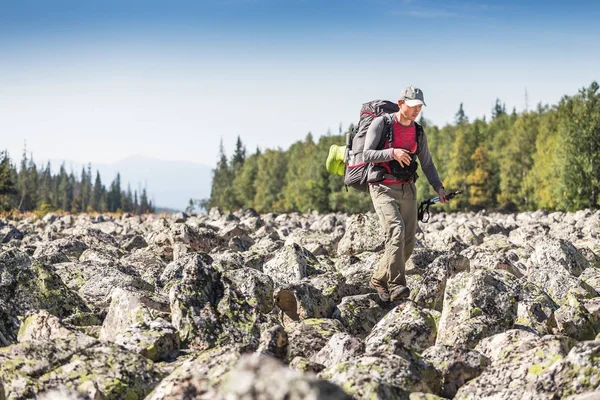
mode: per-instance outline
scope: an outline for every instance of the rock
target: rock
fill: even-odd
[[[290,361],[297,356],[300,356],[309,359],[323,348],[334,334],[343,332],[343,328],[340,322],[336,320],[326,319],[307,319],[298,322],[294,322],[285,327],[288,337],[288,349],[287,360]]]
[[[125,332],[132,325],[138,323],[144,323],[148,324],[162,314],[168,314],[170,311],[170,305],[168,299],[150,292],[126,290],[119,288],[115,288],[112,292],[110,306],[101,328],[99,339],[114,342],[118,334]]]
[[[319,266],[319,263],[315,256],[297,244],[285,245],[274,257],[263,265],[263,272],[270,276],[273,280],[275,285],[279,286],[296,283],[312,274],[314,274]]]
[[[276,358],[281,360],[285,360],[288,350],[288,335],[284,328],[280,325],[276,325],[262,332],[260,337],[260,341],[257,353]]]
[[[22,343],[27,341],[59,339],[71,336],[78,334],[68,329],[61,323],[60,319],[52,315],[45,309],[29,314],[21,325],[18,334],[17,340]]]
[[[194,264],[187,267],[189,268],[196,268],[202,265],[210,265],[213,263],[213,259],[206,253],[192,253],[170,263],[165,267],[158,280],[158,285],[162,287],[167,285],[170,282],[181,279],[183,275],[183,271],[187,264]]]
[[[64,318],[79,312],[89,311],[89,309],[81,298],[76,294],[72,293],[50,266],[44,264],[17,250],[10,250],[0,253],[0,314],[5,313],[7,318],[3,318],[4,324],[0,323],[0,332],[8,342],[14,342],[17,335],[18,323],[14,321],[19,316],[25,316],[28,312],[46,309],[50,313],[60,318]]]
[[[539,389],[532,390],[539,380],[543,379],[543,372],[550,368],[565,356],[573,345],[573,341],[565,337],[548,335],[538,339],[525,341],[503,349],[498,358],[477,377],[463,385],[456,394],[455,399],[508,398],[543,398]]]
[[[133,236],[127,239],[121,244],[121,248],[122,248],[126,251],[130,252],[137,249],[141,249],[148,246],[148,244],[142,235],[134,235]]]
[[[511,329],[504,332],[482,339],[474,349],[493,361],[497,360],[502,356],[504,356],[507,351],[511,351],[515,346],[519,346],[528,341],[536,341],[541,336],[527,330],[517,329]]]
[[[40,262],[52,264],[71,261],[77,261],[81,255],[88,247],[86,244],[79,240],[74,238],[66,238],[64,239],[59,239],[48,242],[42,242],[37,248],[33,255],[33,257],[38,259]]]
[[[314,276],[309,279],[305,279],[298,283],[285,285],[276,290],[274,296],[276,304],[289,321],[296,321],[309,318],[330,318],[344,290],[344,284],[341,276],[335,275],[322,274]]]
[[[325,367],[331,367],[342,362],[347,362],[362,355],[364,352],[364,346],[361,340],[354,337],[346,333],[340,332],[333,335],[322,349],[311,357],[310,361],[324,366]]]
[[[478,341],[488,336],[505,331],[513,326],[517,316],[517,302],[519,297],[520,285],[515,277],[504,271],[477,270],[469,274],[463,272],[448,280],[436,344],[443,345],[451,345],[469,348],[474,348]]]
[[[383,357],[366,356],[346,362],[339,363],[321,372],[318,376],[341,386],[345,392],[357,399],[375,398],[380,399],[407,399],[411,392],[439,393],[440,387],[440,375],[431,367],[423,362],[415,363],[396,355],[387,355]]]
[[[128,255],[120,259],[120,264],[131,270],[144,281],[153,286],[157,285],[160,276],[165,269],[166,265],[165,261],[158,255],[144,248],[142,249],[135,249]]]
[[[244,355],[222,383],[214,399],[247,398],[284,399],[340,399],[349,400],[352,398],[338,386],[326,381],[294,371],[275,359],[258,355]],[[273,379],[274,375],[278,379]]]
[[[139,354],[153,361],[172,360],[176,355],[179,349],[180,343],[179,335],[171,323],[161,318],[156,319],[148,322],[146,321],[134,323],[127,328],[119,332],[114,339],[115,343],[129,350]]]
[[[536,368],[540,378],[530,385],[530,389],[539,395],[543,393],[549,398],[556,397],[564,398],[568,396],[583,394],[591,391],[598,390],[598,383],[600,380],[600,342],[596,341],[587,341],[576,344],[570,351],[566,357],[559,359],[552,365],[547,368]]]
[[[358,254],[367,251],[371,251],[375,252],[383,249],[384,241],[384,237],[383,232],[375,215],[373,214],[356,214],[351,217],[346,225],[346,230],[338,245],[337,252],[338,256]]]
[[[592,317],[585,307],[583,307],[577,299],[573,296],[569,298],[569,303],[562,306],[553,314],[557,325],[556,333],[559,334],[571,337],[576,340],[581,341],[594,339],[597,334]]]
[[[135,398],[143,398],[162,379],[162,374],[154,369],[151,361],[123,349],[116,345],[109,345],[83,335],[47,341],[34,341],[13,345],[0,351],[0,381],[4,382],[7,398],[34,398],[42,391],[67,387],[82,388],[85,392],[89,387],[91,381],[106,399]]]
[[[240,293],[249,305],[256,308],[261,313],[266,314],[272,311],[274,306],[273,283],[269,276],[257,270],[251,268],[243,267],[238,269],[227,271],[223,273],[223,279],[228,279],[233,288]]]
[[[389,312],[377,323],[365,340],[365,346],[366,354],[382,356],[386,354],[402,354],[408,350],[420,352],[435,344],[437,331],[436,324],[436,317],[439,318],[439,315],[432,314],[430,310],[424,309],[410,301],[404,301]]]
[[[376,294],[372,293],[370,294],[344,297],[341,302],[332,313],[332,318],[339,320],[342,324],[347,332],[358,337],[362,338],[366,337],[381,318],[388,312],[382,308],[378,302],[380,301]]]
[[[422,307],[428,308],[439,311],[442,311],[446,283],[449,278],[459,272],[470,270],[469,260],[463,256],[457,255],[442,255],[434,260],[422,274],[422,279],[418,286],[414,287],[411,294],[414,301]]]
[[[597,292],[577,278],[590,264],[571,243],[563,240],[548,239],[538,243],[535,247],[534,251],[527,263],[527,280],[540,286],[554,301],[560,305],[565,304],[568,292],[572,289],[577,289],[581,294],[581,298],[586,296],[593,297],[600,296]]]
[[[144,400],[207,399],[214,399],[216,389],[220,384],[224,377],[234,366],[241,355],[239,349],[228,347],[221,347],[201,352],[197,357],[187,360],[162,380]]]
[[[244,297],[227,278],[222,280],[222,274],[211,265],[204,263],[201,257],[197,256],[184,265],[181,281],[175,284],[170,288],[169,295],[172,318],[172,322],[179,332],[182,342],[198,350],[203,350],[230,343],[248,347],[253,350],[257,348],[261,325],[273,322],[273,319],[260,313],[255,307],[251,306]]]
[[[428,347],[422,354],[423,359],[432,364],[440,374],[442,378],[442,388],[440,394],[445,397],[450,398],[454,398],[458,389],[467,382],[481,374],[490,363],[489,359],[477,351],[442,345]]]
[[[123,272],[118,264],[112,265],[99,265],[89,262],[82,263],[62,263],[54,265],[55,270],[62,280],[68,283],[70,289],[79,293],[89,307],[93,309],[100,314],[104,314],[105,310],[110,304],[112,291],[116,288],[129,289],[127,288],[149,291],[153,291],[154,287],[137,276]]]

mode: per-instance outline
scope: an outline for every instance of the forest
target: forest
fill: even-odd
[[[141,189],[139,195],[136,189],[133,193],[129,184],[126,191],[121,189],[120,174],[117,175],[108,188],[102,182],[100,174],[97,170],[95,178],[92,182],[91,164],[81,170],[80,178],[76,176],[73,171],[67,172],[65,165],[61,165],[58,174],[53,174],[49,161],[45,167],[38,168],[33,159],[32,155],[28,156],[25,149],[19,167],[12,163],[7,151],[0,152],[0,212],[35,212],[40,215],[50,212],[69,212],[73,213],[90,212],[114,212],[118,213],[127,212],[138,214],[155,212],[152,201],[148,199],[146,188]]]
[[[565,95],[557,104],[552,106],[539,104],[533,109],[508,112],[501,100],[496,100],[489,121],[485,118],[469,120],[461,102],[453,123],[440,128],[422,118],[419,122],[424,125],[433,159],[447,191],[462,189],[463,193],[444,206],[446,211],[486,209],[511,212],[537,209],[571,211],[587,208],[600,208],[600,96],[598,83],[594,81],[574,95]],[[253,154],[247,154],[242,138],[238,138],[232,157],[228,157],[221,143],[219,160],[214,170],[210,199],[190,200],[190,206],[199,205],[207,209],[215,206],[228,210],[250,207],[262,213],[273,212],[364,212],[372,209],[369,195],[345,188],[342,177],[329,175],[324,166],[330,144],[344,145],[346,133],[355,128],[351,124],[345,132],[340,128],[337,135],[329,133],[315,140],[311,133],[285,150],[279,149],[256,150]],[[417,184],[419,201],[435,195],[420,169]]]

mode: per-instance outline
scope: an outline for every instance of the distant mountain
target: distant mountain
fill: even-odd
[[[108,187],[115,178],[117,173],[121,174],[121,189],[125,191],[130,183],[132,191],[137,190],[138,194],[145,185],[149,197],[157,208],[165,208],[182,211],[186,208],[190,198],[199,199],[209,198],[210,194],[212,175],[212,168],[204,164],[182,161],[169,161],[137,155],[109,164],[92,164],[92,180],[95,179],[96,169],[100,172],[103,184]],[[51,160],[52,170],[57,172],[64,161],[68,173],[72,169],[79,180],[83,164],[65,160]]]

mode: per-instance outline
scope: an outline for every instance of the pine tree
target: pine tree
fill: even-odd
[[[600,208],[600,86],[595,81],[587,88],[582,88],[576,96],[562,98],[558,110],[560,116],[559,135],[564,138],[566,157],[564,181],[567,191],[568,206],[570,210],[576,210],[584,207],[593,208]]]
[[[16,185],[13,179],[12,167],[10,161],[7,151],[5,150],[4,152],[0,152],[0,210],[5,211],[9,210],[12,206],[11,197],[17,193]]]
[[[463,108],[463,104],[461,101],[459,108],[459,109],[455,115],[455,120],[456,124],[466,123],[468,122],[468,118],[465,113]]]
[[[92,192],[90,203],[92,210],[98,212],[102,212],[105,210],[101,206],[102,199],[104,188],[101,181],[101,177],[99,171],[97,171],[95,181]]]

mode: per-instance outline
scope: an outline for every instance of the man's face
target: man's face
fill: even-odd
[[[415,121],[421,111],[422,107],[422,105],[418,105],[413,107],[409,107],[405,102],[402,102],[401,107],[401,114],[406,118],[412,121]]]

